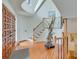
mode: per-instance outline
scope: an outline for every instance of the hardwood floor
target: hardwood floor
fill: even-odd
[[[44,43],[38,43],[34,44],[35,45],[31,48],[30,49],[30,59],[58,59],[58,47],[56,45],[55,48],[47,49],[46,49],[44,45],[46,44]],[[61,58],[60,56],[59,58]]]
[[[58,45],[56,44],[55,48],[47,49],[47,48],[46,49],[44,45],[46,44],[44,42],[36,43],[35,42],[25,42],[20,44],[20,49],[23,49],[24,48],[25,49],[25,48],[29,48],[29,57],[30,59],[61,59],[61,49],[60,49],[61,47],[60,47],[58,51]],[[58,56],[58,52],[59,52],[59,56]],[[29,44],[28,44],[29,43]],[[23,47],[22,46],[23,46]],[[60,50],[60,51],[59,51]]]

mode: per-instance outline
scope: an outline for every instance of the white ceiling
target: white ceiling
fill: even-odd
[[[77,0],[52,0],[55,4],[59,10],[62,16],[69,17],[77,17]]]
[[[22,8],[21,6],[22,4],[25,0],[3,0],[3,2],[6,6],[6,4],[10,5],[11,9],[12,7],[13,9],[14,10],[16,14],[27,15],[25,16],[30,16],[30,14],[23,9]],[[31,3],[31,7],[32,9],[35,8],[36,4],[37,4],[38,0],[31,0],[30,3]],[[9,7],[9,6],[8,5],[8,7]]]
[[[71,17],[76,17],[77,15],[77,0],[52,0],[55,4],[56,6],[59,10],[62,16]],[[21,8],[21,4],[24,3],[22,2],[26,0],[3,0],[3,2],[7,1],[7,4],[8,2],[13,9],[14,9],[15,13],[19,14],[28,15],[30,14],[26,12]],[[30,2],[32,7],[35,8],[36,4],[37,4],[38,0],[31,0]]]

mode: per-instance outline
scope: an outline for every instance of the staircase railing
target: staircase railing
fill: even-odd
[[[43,20],[33,29],[33,37],[39,38],[40,35],[41,35],[41,33],[43,33],[44,30],[46,29],[49,29],[51,26],[53,22],[53,28],[52,29],[58,29],[61,28],[62,26],[59,27],[59,25],[56,22],[59,22],[62,25],[62,20],[61,20],[61,17],[55,17],[52,19],[52,17],[49,17],[49,18],[43,18]],[[54,23],[56,26],[54,26]],[[40,31],[40,33],[38,33]],[[54,18],[55,18],[55,19]],[[60,21],[60,22],[59,21]],[[56,24],[55,23],[56,23]],[[56,24],[57,24],[57,25]],[[58,27],[57,27],[58,26]]]
[[[55,19],[54,16],[50,24],[48,30],[49,28],[48,39],[50,42],[51,40],[51,35],[50,35],[53,30],[54,26]]]
[[[52,19],[50,18],[43,18],[43,19],[33,30],[33,37],[36,38],[34,37],[39,38],[41,34],[41,32],[42,34],[44,30],[49,27],[49,23],[48,23],[47,19]],[[39,32],[39,33],[38,34],[38,32]]]
[[[44,30],[44,21],[41,21],[43,22],[39,22],[41,23],[37,25],[36,28],[33,29],[33,35],[34,39],[32,40],[34,40],[38,39],[41,35],[41,34]]]
[[[33,30],[34,31],[45,21],[41,20],[43,21],[39,23]]]
[[[55,37],[55,39],[58,39],[58,44],[57,44],[58,46],[58,58],[56,59],[69,59],[68,52],[69,54],[68,49],[68,38],[67,25],[67,18],[63,18],[63,22],[62,23],[64,28],[63,29],[64,31],[62,33],[62,37],[59,38]],[[61,45],[59,45],[60,41],[59,43],[59,40],[61,40]]]

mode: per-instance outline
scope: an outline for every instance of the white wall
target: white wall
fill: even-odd
[[[17,15],[17,41],[29,39],[27,38],[32,37],[33,31],[33,30],[36,26],[37,25],[39,24],[41,20],[39,20],[39,18],[35,16],[31,17],[29,17],[22,15]]]
[[[67,17],[77,17],[77,0],[51,0],[54,1],[55,4],[61,13],[62,16]]]
[[[67,28],[68,32],[72,32],[77,33],[77,18],[75,17],[68,19],[67,24]]]
[[[56,17],[60,17],[62,15],[60,13],[53,2],[50,0],[46,0],[42,6],[37,13],[37,14],[40,18],[47,17],[48,17],[48,12],[51,11],[56,11]]]

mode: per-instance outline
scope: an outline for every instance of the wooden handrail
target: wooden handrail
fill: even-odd
[[[42,24],[43,23],[45,19],[51,19],[49,18],[43,18],[43,20],[32,30],[35,31],[35,29],[39,27],[41,23]]]
[[[52,19],[50,18],[43,18],[43,19],[33,30],[34,32],[36,29],[37,28],[41,25],[39,24],[42,24],[43,23],[45,19]],[[59,17],[62,19],[61,21],[61,25],[63,25],[63,21],[63,17]],[[53,27],[56,29],[59,29],[57,28]],[[57,16],[56,18],[58,18]],[[61,27],[62,29],[62,26]]]
[[[37,28],[41,25],[39,24],[42,24],[43,23],[43,19],[42,22],[41,22],[32,30],[35,31],[36,29]]]

